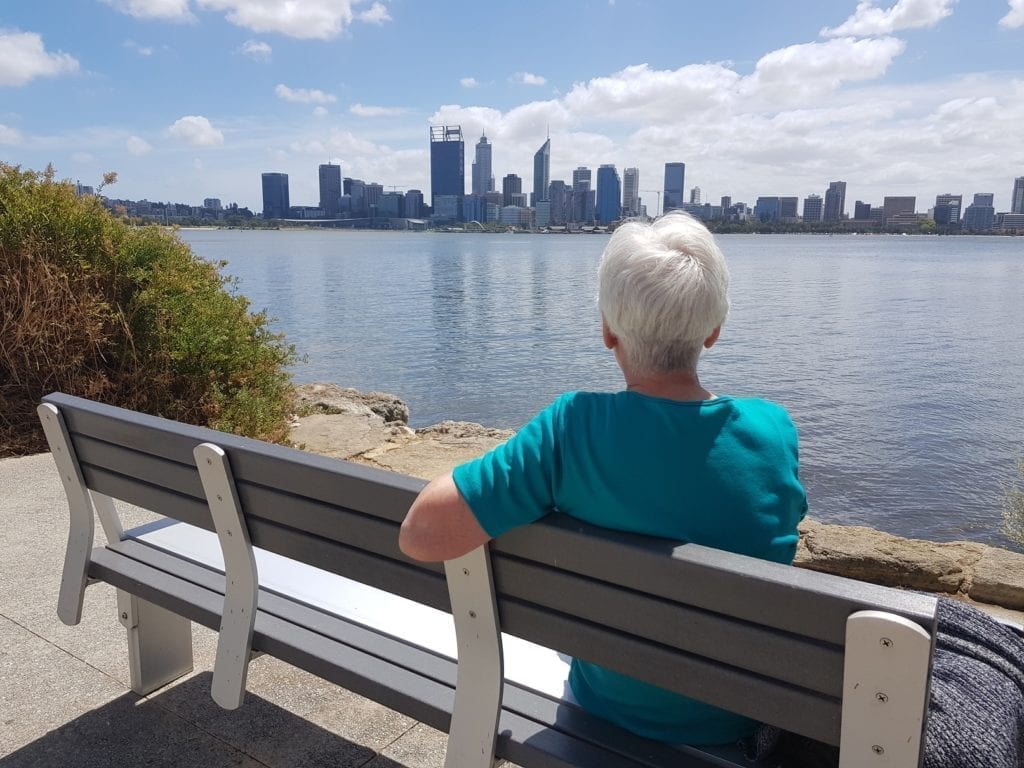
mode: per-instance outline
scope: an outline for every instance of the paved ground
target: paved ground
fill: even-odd
[[[232,713],[215,706],[209,694],[214,647],[214,633],[199,626],[192,630],[196,671],[176,683],[144,698],[129,691],[125,630],[116,619],[114,589],[101,583],[88,588],[81,625],[66,627],[57,618],[55,609],[67,531],[67,505],[50,455],[35,456],[0,460],[0,635],[0,768],[162,766],[269,768],[365,767],[370,768],[426,768],[443,765],[444,734],[264,655],[251,664],[246,702]]]

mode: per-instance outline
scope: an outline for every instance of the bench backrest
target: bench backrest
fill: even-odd
[[[927,647],[935,635],[936,599],[701,547],[600,529],[555,514],[534,525],[511,532],[490,545],[490,564],[499,630],[826,743],[839,745],[843,722],[844,674],[850,686],[847,646],[851,616],[874,610],[918,628]],[[108,406],[57,393],[44,400],[60,409],[87,488],[213,531],[214,527],[192,451],[201,444],[214,443],[226,453],[249,536],[254,545],[444,610],[452,610],[442,565],[410,562],[397,547],[399,525],[424,482],[407,477]],[[924,703],[911,700],[923,720]],[[460,636],[460,687],[464,647]]]

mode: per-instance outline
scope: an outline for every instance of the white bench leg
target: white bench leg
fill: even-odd
[[[117,590],[118,617],[127,630],[131,689],[138,694],[145,695],[192,671],[193,667],[191,622],[187,619],[121,590]]]

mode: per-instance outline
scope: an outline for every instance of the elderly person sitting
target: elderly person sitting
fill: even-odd
[[[614,353],[627,387],[616,393],[569,392],[559,397],[504,444],[429,484],[417,498],[402,526],[399,546],[411,558],[436,561],[458,557],[516,526],[526,525],[555,510],[604,527],[700,544],[778,562],[791,563],[797,547],[797,524],[806,511],[806,497],[798,478],[797,431],[783,408],[765,400],[716,396],[703,387],[697,376],[698,356],[716,342],[728,310],[728,269],[710,231],[688,215],[673,212],[651,224],[628,223],[618,228],[607,245],[599,269],[599,300],[604,344]],[[568,676],[572,691],[581,706],[639,735],[672,743],[717,744],[733,742],[754,732],[753,721],[613,672],[576,658]]]

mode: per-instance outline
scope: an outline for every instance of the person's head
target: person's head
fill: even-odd
[[[613,336],[621,361],[636,373],[671,373],[696,370],[697,360],[706,341],[712,343],[728,312],[729,273],[724,257],[707,228],[684,212],[672,212],[649,224],[629,222],[616,229],[603,254],[599,269],[599,306],[604,323]]]

